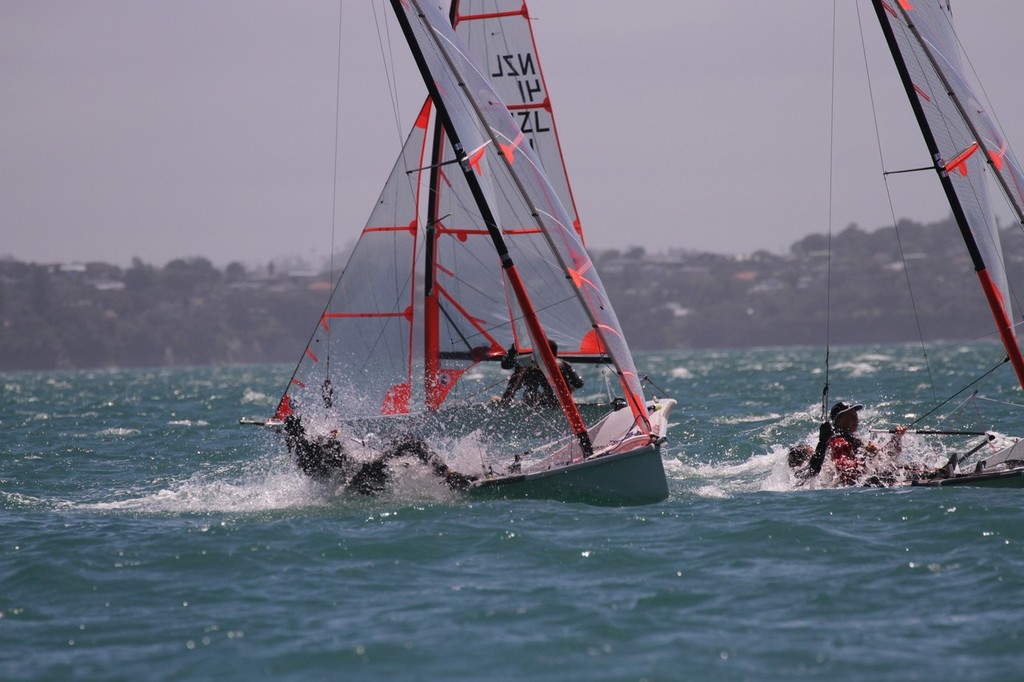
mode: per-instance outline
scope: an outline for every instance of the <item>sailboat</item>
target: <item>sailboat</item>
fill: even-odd
[[[535,497],[618,505],[650,503],[667,498],[668,486],[660,453],[675,400],[648,400],[629,348],[601,280],[587,252],[565,170],[525,3],[521,0],[460,1],[446,13],[436,0],[391,0],[393,8],[428,91],[427,98],[269,423],[301,422],[303,434],[369,449],[398,435],[412,434],[435,448],[473,451],[472,464],[444,462],[463,476],[470,497]],[[547,382],[551,405],[523,405],[495,399],[507,378],[500,365],[524,361]],[[615,396],[578,405],[562,369],[566,361],[605,378]]]
[[[946,197],[989,306],[1008,359],[1022,388],[1024,388],[1024,363],[1012,320],[1011,301],[998,227],[989,199],[989,185],[995,182],[1017,219],[1024,224],[1024,173],[995,120],[968,83],[961,60],[959,43],[953,28],[950,0],[871,0]],[[967,463],[954,454],[946,465],[949,477],[914,480],[913,485],[939,486],[960,485],[991,485],[1024,486],[1024,441],[1019,440]],[[985,451],[984,443],[967,454]]]

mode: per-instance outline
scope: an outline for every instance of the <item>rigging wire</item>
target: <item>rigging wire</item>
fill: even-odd
[[[911,427],[919,423],[942,407],[956,397],[965,391],[981,381],[990,375],[1003,365],[1009,362],[1009,358],[1005,356],[1002,360],[991,368],[970,382],[941,402],[936,405],[930,410],[908,425]]]
[[[382,61],[390,95],[397,137],[400,145],[403,141],[397,79],[394,73],[394,56],[388,23],[384,20],[384,36],[381,32],[381,20],[377,13],[376,3],[372,3],[374,19],[378,38]]]
[[[889,174],[885,172],[885,162],[875,101],[864,31],[864,26],[859,3],[855,3],[865,71],[868,86],[868,90],[879,161],[888,204],[907,287],[916,326],[933,401],[938,401],[934,381],[912,284],[898,224],[895,214],[894,204],[888,178]]]
[[[659,392],[666,398],[671,398],[668,392],[660,386],[650,379],[649,375],[645,374],[641,378],[640,376],[641,381],[647,383]]]
[[[828,415],[828,406],[830,355],[831,301],[832,279],[832,222],[834,185],[833,180],[834,164],[835,105],[836,83],[836,47],[837,25],[837,0],[833,0],[832,29],[832,46],[830,84],[829,120],[830,124],[828,150],[829,155],[828,174],[827,240],[826,295],[825,352],[825,377],[821,400],[821,416],[820,421],[825,422]]]
[[[335,257],[337,222],[338,185],[340,122],[340,111],[342,68],[342,37],[344,0],[339,0],[338,19],[338,39],[337,54],[335,119],[332,194],[331,231],[329,262],[330,281],[335,282]],[[329,351],[325,359],[325,380],[330,381],[330,364],[331,356]],[[328,328],[327,349],[331,348],[330,337],[331,333]]]

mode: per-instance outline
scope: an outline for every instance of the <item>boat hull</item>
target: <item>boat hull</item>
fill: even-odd
[[[982,487],[1024,488],[1024,466],[1004,471],[960,474],[950,478],[929,480],[916,480],[911,483],[912,486],[927,487],[938,487],[959,486]]]
[[[548,499],[608,506],[627,506],[657,503],[667,498],[669,493],[659,443],[621,453],[604,455],[542,471],[483,479],[467,490],[472,499]]]

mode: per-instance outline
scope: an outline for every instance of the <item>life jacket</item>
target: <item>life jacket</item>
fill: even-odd
[[[864,443],[852,434],[844,432],[839,432],[829,441],[829,451],[842,485],[854,485],[864,471],[864,462],[860,455]]]

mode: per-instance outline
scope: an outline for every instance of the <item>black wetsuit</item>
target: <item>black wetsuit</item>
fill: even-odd
[[[400,436],[389,443],[381,455],[368,462],[360,463],[346,453],[340,440],[335,437],[309,438],[299,418],[291,414],[284,422],[285,442],[287,447],[294,457],[297,465],[306,475],[323,482],[337,475],[346,481],[346,487],[362,494],[370,495],[384,492],[390,480],[391,475],[388,465],[391,460],[404,456],[414,457],[431,468],[432,472],[453,490],[467,489],[475,478],[450,469],[443,459],[430,449],[422,439],[409,435]]]
[[[532,406],[557,407],[560,403],[541,369],[533,362],[526,366],[519,366],[516,361],[517,354],[513,347],[501,360],[502,369],[514,369],[500,402],[503,406],[509,404],[519,390],[523,389],[521,400],[524,404]],[[585,384],[571,364],[556,357],[559,369],[571,393]]]

